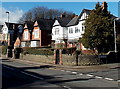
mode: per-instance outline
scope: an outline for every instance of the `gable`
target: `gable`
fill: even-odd
[[[24,28],[28,28],[26,24],[25,24]]]
[[[2,29],[2,33],[4,34],[7,34],[8,32],[8,28],[6,24],[5,23]]]
[[[34,26],[37,26],[38,24],[37,20],[36,22],[35,20]]]
[[[86,12],[82,13],[82,14],[80,18],[80,20],[85,20],[87,17],[88,16]]]
[[[52,25],[55,26],[60,26],[60,22],[59,24],[58,20],[55,20],[54,24]]]
[[[80,20],[85,20],[91,12],[93,10],[83,9],[80,15]]]

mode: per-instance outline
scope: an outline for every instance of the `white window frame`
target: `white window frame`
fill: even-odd
[[[69,33],[72,34],[73,32],[73,28],[69,28]]]
[[[80,33],[80,29],[77,28],[79,27],[75,27],[75,33]]]
[[[28,39],[28,31],[25,31],[24,34],[24,39]]]
[[[54,34],[57,35],[59,35],[59,28],[55,28]]]
[[[34,32],[34,38],[39,38],[39,29],[35,29]]]

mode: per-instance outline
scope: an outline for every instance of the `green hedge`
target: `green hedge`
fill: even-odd
[[[3,55],[6,55],[7,51],[7,46],[0,46],[0,50],[1,50]]]
[[[24,49],[23,47],[23,53],[24,55],[27,54],[40,55],[53,55],[54,53],[51,49],[47,49],[46,47],[46,49],[42,49],[36,48],[25,47]]]

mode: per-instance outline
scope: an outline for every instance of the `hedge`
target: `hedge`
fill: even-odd
[[[23,53],[24,55],[27,54],[40,55],[53,55],[55,53],[50,49],[47,48],[45,49],[34,48],[26,47],[24,48],[23,49]]]

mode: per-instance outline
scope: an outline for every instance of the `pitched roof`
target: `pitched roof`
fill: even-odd
[[[27,29],[28,29],[30,33],[32,33],[34,26],[34,22],[30,21],[25,21],[24,25],[25,23],[27,25]],[[25,27],[24,29],[26,29]]]
[[[7,30],[14,30],[18,29],[18,26],[21,25],[23,26],[23,24],[17,23],[11,23],[5,22],[5,23],[9,29]]]
[[[91,10],[85,9],[83,9],[79,16],[75,16],[67,25],[67,26],[71,26],[76,25],[78,24],[79,20],[81,17],[83,13],[85,13],[90,14],[91,12]]]
[[[66,25],[69,26],[77,25],[79,21],[79,16],[76,16]]]
[[[52,25],[53,27],[54,20],[50,19],[40,19],[38,20],[37,20],[39,28],[42,30],[52,30]]]
[[[63,27],[66,27],[67,25],[71,20],[71,18],[65,17],[59,17],[55,19],[58,20],[59,24]]]

